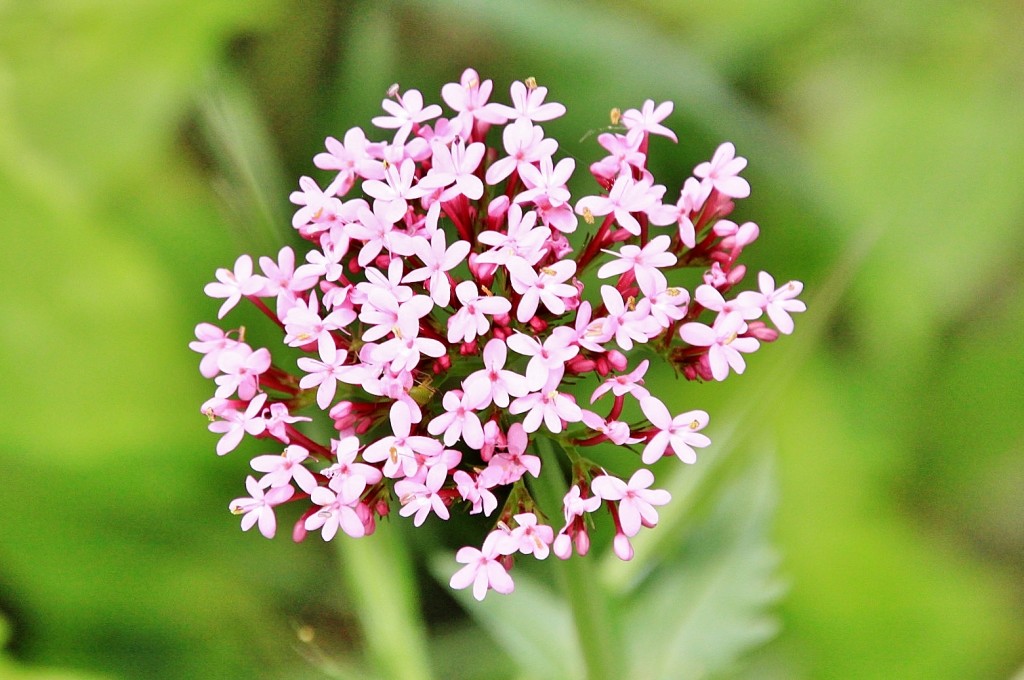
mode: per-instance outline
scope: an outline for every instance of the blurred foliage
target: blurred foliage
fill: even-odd
[[[725,138],[747,156],[754,194],[738,212],[763,228],[748,265],[805,281],[811,310],[797,321],[797,333],[752,358],[748,374],[720,385],[690,385],[656,375],[651,388],[712,413],[714,445],[692,469],[668,464],[658,471],[677,499],[659,530],[637,545],[637,565],[599,564],[607,592],[637,592],[615,603],[620,622],[650,626],[628,610],[650,599],[699,605],[700,568],[730,551],[730,531],[759,527],[736,551],[707,620],[726,627],[729,598],[777,596],[767,542],[771,490],[756,476],[774,468],[779,486],[774,538],[788,590],[778,610],[781,634],[738,665],[717,664],[714,649],[684,627],[663,652],[691,664],[679,676],[996,678],[1008,676],[1024,659],[1024,427],[1021,423],[1024,197],[1017,187],[1024,172],[1024,55],[1020,4],[866,0],[840,5],[793,0],[693,2],[410,0],[380,2],[155,0],[0,1],[0,204],[3,223],[0,371],[9,394],[0,413],[0,461],[6,474],[0,501],[0,605],[12,630],[0,667],[2,677],[361,677],[360,631],[333,552],[313,539],[301,545],[241,533],[225,506],[243,488],[244,452],[218,460],[197,407],[210,393],[186,347],[195,324],[214,317],[217,304],[201,296],[202,285],[243,250],[266,255],[287,241],[288,193],[328,136],[365,123],[395,80],[435,98],[439,87],[471,64],[503,90],[511,80],[534,75],[570,113],[547,127],[577,159],[597,156],[588,132],[605,125],[609,108],[672,98],[681,143],[655,145],[654,173],[668,185],[679,182]],[[443,677],[507,677],[515,648],[494,626],[525,615],[534,589],[528,572],[517,596],[487,604],[507,613],[478,628],[420,571],[436,666]],[[768,637],[773,625],[757,607],[750,618],[752,644]],[[774,449],[774,467],[747,452]]]

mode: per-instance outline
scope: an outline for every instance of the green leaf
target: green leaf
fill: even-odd
[[[290,220],[281,198],[287,193],[290,183],[284,179],[284,172],[265,122],[254,101],[253,95],[238,77],[222,69],[209,73],[206,86],[198,102],[199,128],[213,156],[216,169],[215,184],[224,203],[231,211],[235,229],[243,231],[241,241],[254,251],[271,253],[280,248],[290,234]]]
[[[728,670],[744,652],[774,636],[779,626],[766,609],[781,596],[782,588],[776,573],[779,559],[768,538],[776,499],[776,483],[772,459],[763,455],[726,482],[705,516],[698,519],[672,555],[660,564],[626,605],[623,630],[627,632],[631,677],[680,679],[702,677]]]
[[[508,597],[490,593],[483,602],[477,602],[469,589],[451,592],[469,614],[518,665],[526,677],[567,679],[582,678],[583,661],[569,609],[565,602],[534,578],[517,569],[515,575],[515,592]],[[431,572],[444,587],[458,566],[447,555],[438,555],[431,563]]]

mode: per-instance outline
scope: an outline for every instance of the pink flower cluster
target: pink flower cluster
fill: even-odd
[[[757,290],[726,297],[747,273],[736,259],[758,236],[758,225],[725,219],[750,187],[738,174],[747,164],[727,142],[669,200],[646,167],[651,134],[677,139],[662,123],[674,108],[670,102],[612,113],[613,127],[596,138],[608,155],[590,166],[596,192],[573,201],[568,185],[576,168],[539,124],[565,114],[532,79],[511,84],[511,106],[491,101],[492,83],[469,70],[440,91],[450,115],[415,91],[392,87],[374,126],[394,133],[374,142],[356,127],[313,158],[315,166],[332,174],[324,189],[310,176],[299,180],[293,226],[313,246],[299,263],[291,247],[259,260],[259,274],[248,254],[217,274],[206,295],[221,300],[220,319],[245,298],[281,329],[284,343],[302,355],[293,368],[274,363],[269,349],[249,346],[242,328],[225,332],[212,324],[199,324],[191,348],[203,355],[199,370],[218,386],[204,406],[221,456],[235,449],[245,435],[283,444],[283,453],[255,456],[246,496],[229,503],[246,531],[256,524],[266,538],[276,534],[276,508],[291,502],[303,510],[292,531],[295,541],[316,530],[328,541],[340,530],[353,538],[368,535],[393,504],[418,527],[434,515],[445,521],[453,507],[494,519],[483,546],[459,549],[452,587],[506,593],[514,588],[509,572],[516,554],[568,557],[589,552],[591,515],[604,505],[615,528],[614,551],[624,560],[633,557],[629,539],[658,521],[657,507],[670,501],[668,492],[654,489],[650,466],[667,455],[694,464],[697,449],[708,446],[708,413],[696,409],[677,414],[643,386],[649,360],[632,362],[625,353],[642,344],[690,380],[722,380],[745,369],[744,355],[794,329],[791,313],[804,311],[799,281],[776,286],[770,274],[759,273]],[[541,438],[553,440],[570,469],[561,529],[547,524],[526,478],[563,472],[543,469],[536,449]],[[580,452],[605,441],[636,451],[639,467],[627,481],[609,474]],[[313,411],[326,412],[333,424],[330,441],[317,441],[298,425]],[[673,269],[704,268],[703,282],[692,292],[668,281]],[[594,266],[601,285],[594,295],[585,290],[581,275]],[[578,403],[573,387],[595,379],[588,405]],[[591,233],[586,240],[572,236],[581,224]]]

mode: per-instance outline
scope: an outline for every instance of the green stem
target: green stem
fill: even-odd
[[[397,527],[388,522],[380,522],[374,535],[358,539],[348,539],[341,535],[338,540],[342,573],[347,585],[347,591],[358,617],[367,651],[382,677],[404,680],[429,680],[432,675],[427,651],[426,626],[421,616],[417,591],[410,560],[405,543]]]
[[[575,555],[561,564],[563,568],[559,570],[561,584],[570,607],[586,671],[586,677],[590,680],[602,680],[623,677],[618,671],[618,661],[622,652],[616,644],[615,628],[606,594],[593,569],[590,556],[582,557]],[[557,455],[551,440],[545,437],[536,437],[543,467],[541,478],[546,481],[546,488],[537,490],[544,495],[546,512],[553,518],[559,517],[563,498],[569,488],[561,477],[555,477],[560,469]]]

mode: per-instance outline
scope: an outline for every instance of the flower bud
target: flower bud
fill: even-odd
[[[605,356],[606,356],[610,366],[616,371],[622,372],[626,370],[628,363],[626,356],[618,350],[613,349],[606,352]]]
[[[552,547],[552,551],[559,559],[566,560],[572,556],[572,542],[569,536],[564,533],[559,533],[554,540]]]
[[[758,321],[752,321],[748,323],[747,331],[742,335],[745,337],[753,337],[763,342],[774,342],[780,336],[778,331],[767,326],[764,322]]]
[[[628,538],[622,533],[615,534],[613,541],[613,549],[616,555],[623,561],[628,561],[632,559],[634,555],[634,551]]]

